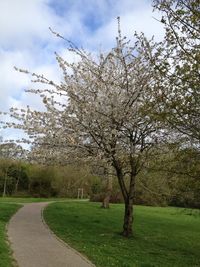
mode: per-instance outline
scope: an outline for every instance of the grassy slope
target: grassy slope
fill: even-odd
[[[44,212],[45,219],[53,231],[61,238],[86,255],[98,266],[105,267],[115,266],[116,267],[132,267],[136,266],[145,267],[155,266],[172,267],[178,266],[183,267],[187,267],[200,266],[200,215],[199,211],[193,211],[191,215],[189,210],[174,208],[165,208],[145,207],[139,206],[135,207],[135,233],[134,238],[126,239],[119,235],[121,229],[123,216],[123,205],[112,205],[111,210],[104,210],[99,208],[99,204],[93,203],[77,203],[67,202],[65,203],[54,203],[49,205]]]
[[[0,203],[0,266],[3,267],[11,267],[12,265],[11,261],[12,263],[11,253],[8,245],[6,241],[6,225],[9,220],[11,217],[21,206],[16,204],[12,204]]]

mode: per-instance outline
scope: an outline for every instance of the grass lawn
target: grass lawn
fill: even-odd
[[[6,236],[6,225],[9,220],[11,217],[21,206],[16,204],[12,204],[0,203],[0,266],[3,267],[11,267],[12,265],[12,261],[11,252],[9,248],[9,246],[6,241],[7,237]]]
[[[56,201],[64,201],[68,199],[60,198],[37,198],[27,197],[23,198],[19,197],[0,197],[0,203],[32,203],[39,202]]]
[[[45,209],[44,214],[45,219],[49,226],[59,237],[84,254],[98,267],[108,267],[112,266],[119,267],[151,267],[155,266],[172,267],[189,267],[200,266],[200,211],[170,207],[164,208],[137,206],[135,208],[135,233],[133,238],[127,239],[118,234],[122,230],[123,212],[124,207],[120,204],[114,205],[108,210],[104,210],[100,208],[100,204],[96,203],[61,202],[51,204]]]

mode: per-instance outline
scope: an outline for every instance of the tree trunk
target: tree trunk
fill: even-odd
[[[111,191],[107,191],[106,194],[106,196],[104,198],[102,202],[102,206],[100,207],[107,209],[109,208],[110,199],[111,195]]]
[[[123,226],[123,230],[122,235],[125,237],[129,237],[133,235],[133,215],[134,217],[133,210],[133,203],[135,188],[135,184],[136,172],[133,164],[131,164],[132,171],[130,175],[130,183],[128,189],[125,183],[124,178],[125,178],[123,174],[122,169],[117,161],[114,161],[113,164],[114,168],[115,167],[118,179],[119,185],[121,189],[122,194],[124,199],[125,205],[124,222]]]
[[[125,208],[124,219],[123,230],[122,235],[126,237],[129,237],[133,235],[133,229],[132,231],[133,221],[133,199],[130,199],[130,198],[126,201],[125,202]]]
[[[29,178],[28,185],[28,191],[30,195],[31,193],[31,182]]]
[[[17,194],[18,190],[19,180],[20,178],[18,176],[15,186],[15,196]]]
[[[7,179],[7,173],[5,174],[4,183],[3,192],[2,197],[5,197],[6,195]]]
[[[133,235],[133,228],[132,230],[134,216],[133,211],[133,205],[135,189],[135,173],[132,173],[130,177],[129,191],[125,200],[125,207],[124,222],[122,235],[126,237],[129,237]]]
[[[112,192],[112,182],[113,178],[112,175],[108,175],[107,178],[107,184],[106,193],[104,198],[102,202],[102,206],[101,207],[106,209],[109,208],[109,205]]]
[[[18,175],[15,186],[15,193],[16,195],[18,191],[18,187],[21,176],[21,166],[21,165],[17,167],[19,167],[18,170]]]

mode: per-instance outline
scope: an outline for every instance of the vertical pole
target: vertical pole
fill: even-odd
[[[78,192],[77,199],[79,199],[79,189],[78,187]]]

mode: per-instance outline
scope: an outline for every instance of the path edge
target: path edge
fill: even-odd
[[[20,204],[16,203],[15,204],[21,205],[11,217],[9,221],[6,223],[5,228],[5,237],[6,235],[5,242],[8,244],[9,248],[9,258],[10,256],[12,266],[10,267],[19,267],[18,263],[14,256],[14,252],[12,248],[12,243],[9,237],[8,230],[10,222],[13,217],[20,209],[24,207],[24,204]]]
[[[41,212],[41,218],[44,225],[52,236],[55,238],[66,247],[79,256],[85,261],[89,264],[92,266],[90,267],[96,267],[87,257],[79,252],[68,244],[54,233],[51,229],[46,222],[44,218],[44,210],[51,204],[56,203],[54,202],[46,202],[47,204],[46,206],[42,207]],[[19,266],[15,266],[13,267],[17,267]]]

